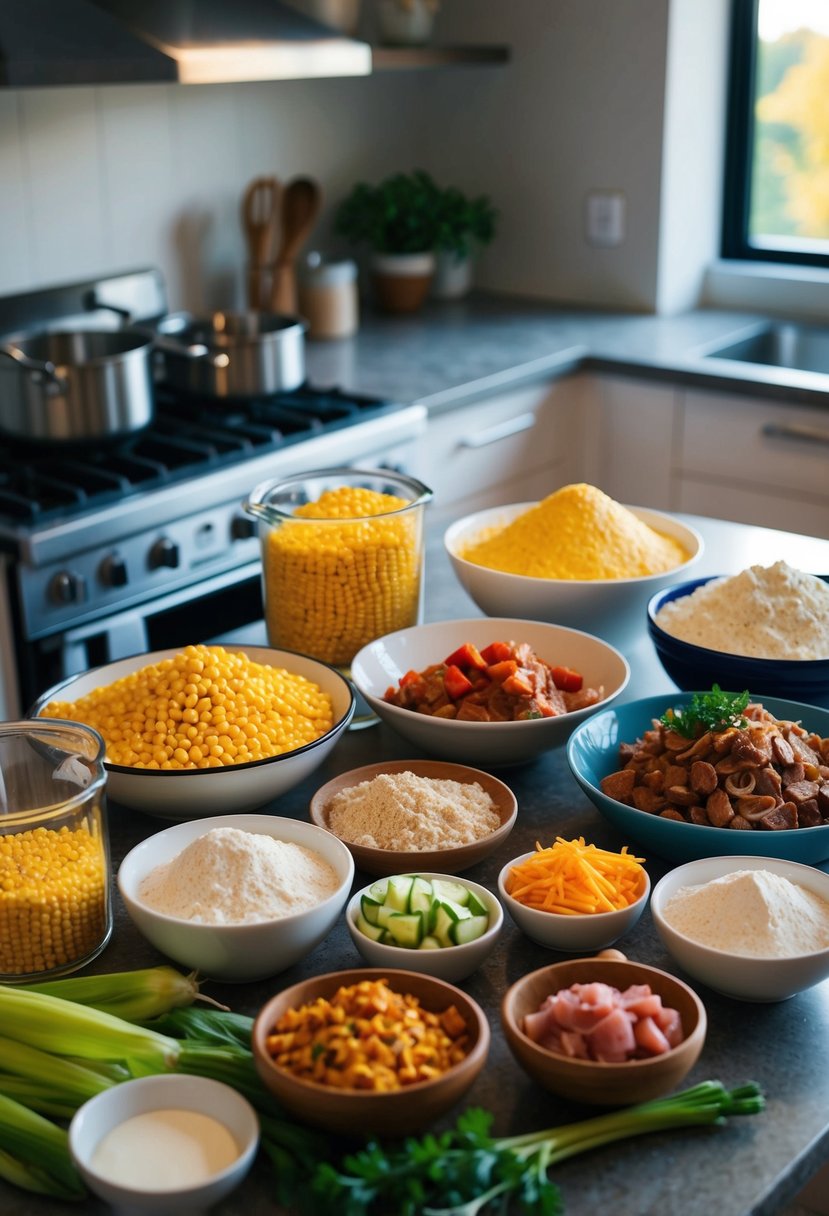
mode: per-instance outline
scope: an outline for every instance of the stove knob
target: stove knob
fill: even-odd
[[[69,571],[60,571],[51,579],[47,589],[48,598],[55,604],[64,605],[82,602],[85,597],[85,583],[83,577]]]
[[[111,588],[126,586],[128,582],[128,572],[126,562],[119,554],[113,553],[103,559],[98,568],[98,577],[103,586]]]
[[[246,516],[236,516],[232,519],[230,530],[232,540],[244,540],[252,538],[256,535],[257,527],[256,523],[253,519]]]
[[[169,538],[160,538],[151,548],[148,557],[148,564],[150,569],[175,568],[180,565],[180,553],[179,546]]]

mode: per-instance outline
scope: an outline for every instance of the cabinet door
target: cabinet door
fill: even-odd
[[[671,494],[674,453],[676,390],[674,386],[622,377],[598,375],[590,378],[593,443],[588,479],[618,502],[667,510],[673,508]]]
[[[829,412],[731,394],[686,390],[681,413],[682,446],[677,479],[677,508],[682,510],[817,536],[829,536]]]
[[[425,434],[417,441],[407,466],[434,490],[436,506],[461,505],[470,510],[513,501],[530,501],[554,490],[576,467],[578,455],[570,434],[578,426],[567,380],[551,384],[537,384],[489,398],[429,418]]]

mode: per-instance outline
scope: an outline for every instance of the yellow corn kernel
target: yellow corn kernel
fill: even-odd
[[[83,825],[77,828],[38,828],[0,835],[0,974],[11,976],[29,975],[67,965],[82,959],[100,944],[106,928],[107,887],[104,849],[99,833]]]
[[[342,486],[325,492],[317,501],[297,507],[294,520],[287,521],[269,533],[264,560],[266,615],[272,644],[305,652],[334,665],[347,666],[361,646],[382,635],[413,624],[417,618],[420,588],[421,521],[418,512],[406,512],[407,500],[359,487]]]
[[[334,723],[332,699],[311,681],[289,671],[253,662],[245,654],[228,652],[223,647],[190,646],[172,658],[144,667],[73,702],[50,702],[41,715],[83,722],[97,729],[107,744],[107,760],[115,764],[171,770],[216,767],[277,755],[307,745],[331,729]]]

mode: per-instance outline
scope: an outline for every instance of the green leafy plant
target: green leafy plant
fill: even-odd
[[[478,248],[489,244],[495,236],[498,214],[490,199],[484,195],[470,198],[454,186],[441,191],[438,213],[438,228],[436,240],[436,248],[454,253],[459,258],[467,257]]]
[[[359,182],[340,204],[334,219],[334,230],[354,244],[367,244],[377,253],[399,254],[428,252],[435,248],[438,237],[442,193],[429,174],[420,169],[410,173],[397,173],[386,178],[376,185]]]

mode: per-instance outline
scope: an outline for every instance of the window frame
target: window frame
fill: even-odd
[[[749,240],[751,173],[755,129],[754,104],[757,53],[759,0],[732,0],[723,199],[721,253],[725,259],[829,268],[829,255],[800,247],[797,239],[780,237],[777,245],[761,246]]]

